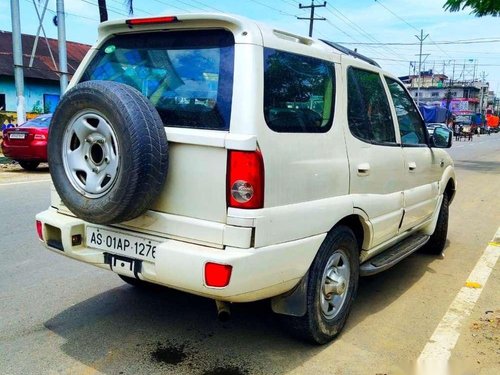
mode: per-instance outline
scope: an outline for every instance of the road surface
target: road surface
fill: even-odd
[[[81,264],[45,250],[35,236],[34,215],[49,206],[47,168],[33,176],[21,171],[0,172],[1,227],[0,298],[0,371],[4,374],[181,374],[220,375],[263,374],[406,374],[409,368],[425,351],[450,312],[460,315],[460,323],[444,336],[444,340],[453,340],[450,363],[457,366],[460,374],[500,374],[500,273],[497,264],[485,285],[477,285],[468,279],[500,225],[500,134],[455,143],[450,152],[455,161],[458,184],[458,192],[450,210],[449,239],[444,258],[415,254],[385,273],[362,280],[352,313],[343,333],[331,344],[318,347],[305,344],[289,336],[265,302],[233,306],[231,321],[224,323],[217,321],[213,301],[162,288],[138,289],[125,284],[113,273]],[[481,292],[478,301],[463,310],[452,304],[467,282]]]

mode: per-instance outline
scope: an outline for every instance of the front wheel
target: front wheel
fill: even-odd
[[[359,253],[357,241],[351,229],[341,225],[330,232],[321,246],[308,274],[307,299],[307,307],[306,314],[301,317],[285,317],[292,331],[300,337],[316,344],[324,344],[335,338],[340,332],[344,326],[350,311],[352,303],[356,295],[359,281]]]
[[[445,247],[447,236],[448,227],[449,209],[449,199],[447,194],[445,193],[443,197],[435,230],[426,244],[422,249],[422,252],[430,254],[438,255],[442,253]]]

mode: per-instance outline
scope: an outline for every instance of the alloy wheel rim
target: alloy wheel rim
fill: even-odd
[[[119,152],[116,134],[110,122],[100,113],[87,111],[78,113],[71,121],[65,132],[63,140],[62,159],[65,172],[74,188],[81,194],[88,198],[98,198],[106,194],[112,187],[117,180],[119,163]]]
[[[350,267],[347,255],[342,249],[336,249],[328,260],[324,269],[321,282],[320,301],[321,312],[325,318],[332,319],[336,317],[342,308],[346,301],[350,282]]]

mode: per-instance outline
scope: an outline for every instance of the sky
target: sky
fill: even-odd
[[[500,94],[500,18],[488,16],[479,18],[470,14],[470,8],[454,14],[443,10],[444,0],[334,0],[328,2],[326,7],[316,9],[316,17],[325,17],[326,21],[314,21],[314,37],[342,43],[346,46],[374,59],[385,69],[398,76],[406,75],[414,70],[410,64],[418,60],[419,46],[416,36],[423,29],[424,35],[429,34],[423,45],[423,53],[428,55],[422,69],[429,69],[452,76],[454,66],[454,78],[472,79],[475,64],[475,77],[484,77],[490,85],[490,89]],[[309,9],[300,9],[298,0],[134,0],[134,16],[143,17],[152,15],[209,12],[221,12],[242,15],[297,34],[308,35],[309,21],[299,20],[295,17],[309,17]],[[97,0],[65,0],[67,40],[92,44],[96,41],[99,18]],[[33,0],[20,0],[21,28],[23,33],[35,34],[38,26]],[[123,0],[107,0],[110,20],[128,18],[127,9]],[[57,38],[57,29],[52,22],[56,7],[56,0],[49,0],[49,5],[44,21],[44,28],[48,37]],[[10,0],[0,0],[0,30],[11,31]],[[302,0],[302,5],[309,5],[311,0]],[[47,0],[34,0],[43,4]],[[386,45],[394,42],[398,45]],[[322,4],[322,0],[315,3]]]

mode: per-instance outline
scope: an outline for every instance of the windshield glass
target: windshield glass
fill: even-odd
[[[39,116],[34,119],[28,121],[20,126],[21,127],[29,127],[44,128],[48,128],[50,124],[51,119],[52,115],[48,115],[44,116]]]
[[[233,77],[234,51],[234,39],[232,33],[222,30],[204,30],[200,31],[153,32],[149,33],[119,35],[108,40],[101,47],[83,75],[81,81],[94,80],[109,80],[130,85],[143,93],[157,109],[165,126],[172,126],[224,130],[229,130]]]

